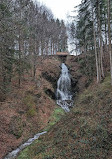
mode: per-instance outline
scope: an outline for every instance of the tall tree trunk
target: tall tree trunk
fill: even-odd
[[[100,9],[100,2],[98,2],[98,15],[99,19],[98,17],[99,30],[99,34],[100,46],[100,56],[101,70],[101,78],[104,78],[104,74],[103,65],[103,53],[102,40],[101,26],[101,21],[100,20],[101,16]]]
[[[35,81],[36,70],[36,66],[37,54],[37,43],[36,38],[35,36],[34,43],[34,49],[33,60],[34,58],[33,63],[33,77]]]
[[[54,41],[53,43],[53,56],[55,51],[54,45]]]
[[[93,25],[93,29],[94,43],[95,57],[96,62],[96,66],[97,78],[97,83],[101,82],[100,81],[99,70],[99,66],[98,62],[99,64],[98,60],[97,47],[96,38],[95,25],[95,21],[94,16],[93,5],[92,8],[92,13]]]
[[[100,4],[99,0],[97,1],[98,3],[98,25],[99,39],[99,69],[101,73],[101,81],[103,77],[104,79],[104,75],[103,64],[103,53],[102,40],[101,26],[101,21],[100,20],[101,16],[100,11]]]
[[[104,80],[105,75],[104,74],[103,61],[103,52],[102,39],[101,30],[100,32],[100,50],[101,54],[100,52],[101,58],[101,75]]]
[[[108,50],[107,47],[107,21],[106,14],[104,14],[105,24],[105,50],[106,54]]]
[[[94,26],[94,22],[93,24],[93,29],[94,39],[94,43],[95,55],[96,63],[97,77],[97,83],[101,82],[100,81],[99,76],[99,72],[98,59],[97,51],[96,40],[96,35]]]
[[[19,73],[19,78],[18,83],[20,87],[21,81],[21,70],[22,72],[21,67],[21,35],[20,34],[22,33],[19,33],[19,67],[18,65],[19,70],[18,75]]]
[[[112,56],[111,43],[111,35],[110,22],[110,0],[108,0],[108,35],[109,47],[110,61],[110,66],[111,80],[111,86],[112,84]]]
[[[51,43],[51,55],[53,55],[52,46],[52,40]]]

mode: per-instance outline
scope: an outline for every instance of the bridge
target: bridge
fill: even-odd
[[[56,55],[60,56],[64,56],[71,55],[67,52],[57,52]]]

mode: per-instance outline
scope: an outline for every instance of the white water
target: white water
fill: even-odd
[[[26,142],[20,146],[15,150],[8,154],[4,159],[15,159],[17,156],[19,152],[20,152],[25,148],[33,143],[33,141],[34,141],[40,137],[38,136],[44,135],[42,134],[48,133],[46,131],[41,133],[36,134],[33,138],[31,138]]]
[[[71,88],[71,80],[69,74],[69,72],[67,67],[63,62],[61,66],[62,67],[61,74],[61,75],[57,83],[57,104],[61,106],[66,112],[69,112],[70,111],[69,107],[73,105],[72,99]]]

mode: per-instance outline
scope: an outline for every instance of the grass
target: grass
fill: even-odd
[[[63,109],[62,108],[58,106],[54,111],[50,118],[49,119],[48,125],[45,129],[45,131],[48,131],[51,127],[52,129],[52,126],[56,124],[62,117],[65,113]]]
[[[48,128],[49,132],[45,135],[40,137],[38,141],[34,142],[33,144],[23,151],[17,159],[26,159],[25,157],[28,156],[28,158],[27,159],[62,159],[111,159],[111,147],[112,143],[111,122],[112,94],[112,89],[110,85],[110,77],[107,77],[101,84],[91,87],[90,87],[77,97],[77,100],[74,107],[70,113],[61,117],[63,114],[62,110],[59,108],[56,109],[53,114],[50,120]]]
[[[30,159],[27,152],[28,152],[28,148],[24,149],[24,150],[20,155],[18,158],[18,159],[22,159],[22,158],[26,159]]]
[[[53,113],[49,119],[49,121],[47,127],[42,131],[50,131],[50,130],[53,126],[54,125],[62,118],[63,115],[64,117],[65,113],[63,109],[61,107],[57,106],[54,110],[54,112]],[[34,151],[36,150],[32,151],[31,149],[32,149],[31,147],[34,146],[35,148],[35,145],[41,144],[41,139],[39,139],[35,141],[32,145],[30,148],[30,146],[23,150],[18,157],[18,159],[32,159],[32,155],[33,157],[35,153],[39,153],[39,152],[44,151],[42,150],[46,148],[44,146],[40,146],[37,152]],[[45,154],[45,152],[39,155],[39,158],[44,158],[42,157],[46,156],[47,151]],[[50,156],[48,152],[47,156]],[[29,151],[31,150],[31,152]]]

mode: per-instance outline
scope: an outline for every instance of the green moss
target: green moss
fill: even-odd
[[[30,158],[28,154],[29,149],[27,148],[23,150],[20,154],[17,159],[30,159]]]
[[[48,131],[51,127],[52,129],[52,126],[56,124],[62,117],[65,113],[63,109],[60,107],[56,107],[58,108],[54,109],[54,111],[50,118],[49,119],[48,126],[44,129]]]

